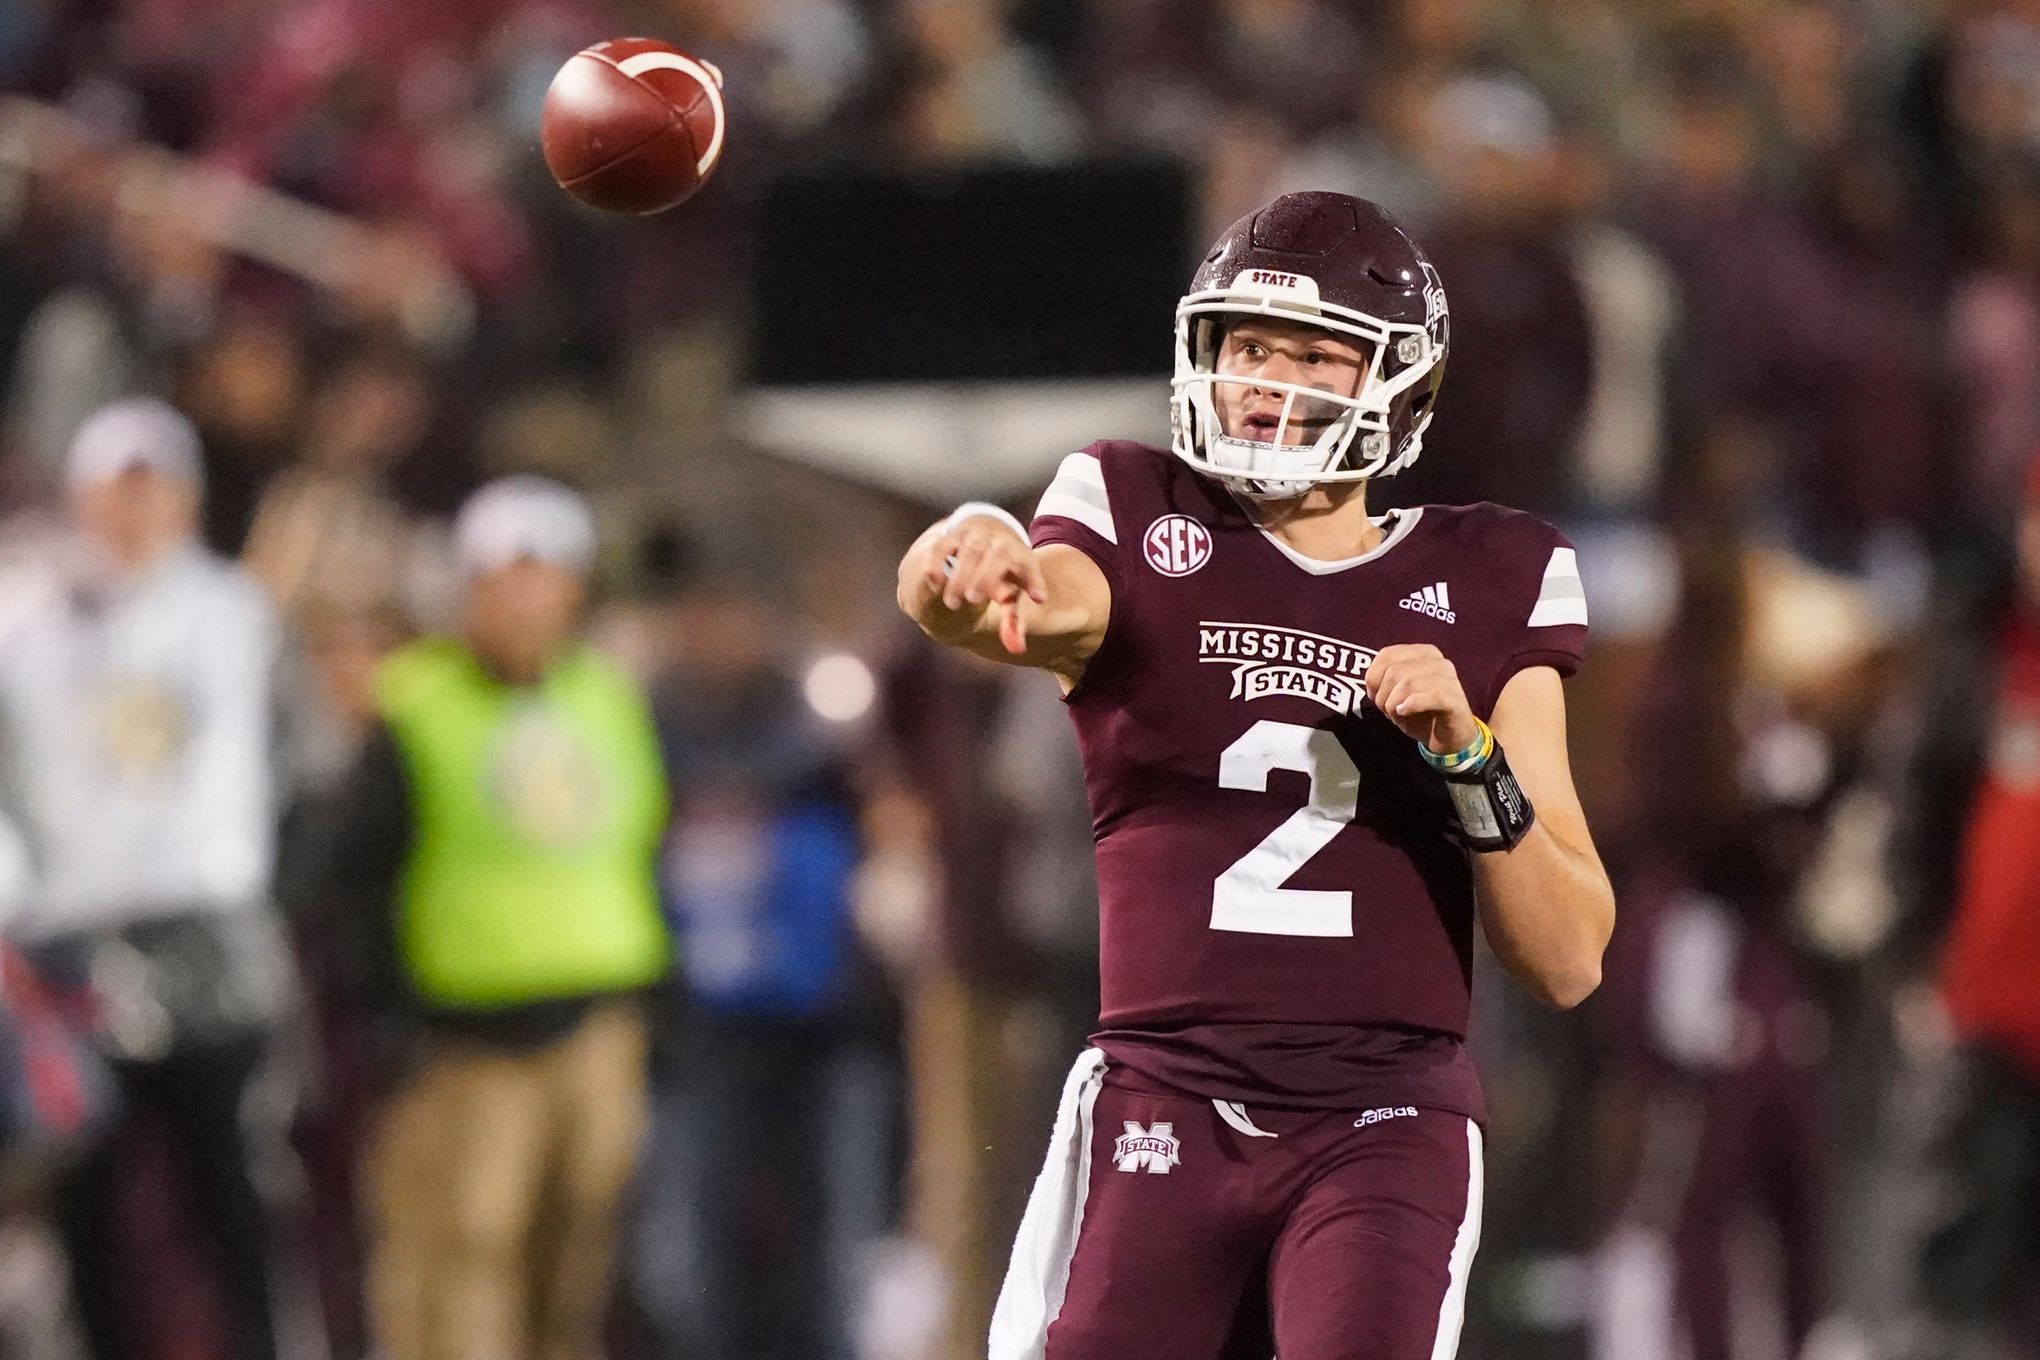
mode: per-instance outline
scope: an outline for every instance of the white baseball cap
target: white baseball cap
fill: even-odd
[[[144,468],[163,476],[196,483],[202,481],[201,439],[192,423],[171,405],[154,398],[133,398],[112,403],[98,409],[81,424],[72,440],[67,457],[66,480],[73,489],[108,482],[135,468]]]
[[[491,482],[473,494],[460,509],[454,525],[455,556],[464,575],[474,577],[530,558],[578,572],[587,572],[595,561],[596,533],[592,516],[583,498],[558,482],[534,475],[518,475]]]

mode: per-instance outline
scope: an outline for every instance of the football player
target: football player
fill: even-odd
[[[1093,817],[1101,904],[1102,1026],[1068,1078],[1049,1157],[1030,1200],[992,1324],[991,1360],[1268,1360],[1434,1360],[1455,1355],[1481,1212],[1481,1091],[1465,1050],[1475,913],[1506,969],[1540,1000],[1569,1008],[1595,989],[1615,909],[1568,772],[1562,680],[1582,659],[1588,616],[1572,547],[1547,523],[1491,504],[1368,513],[1366,484],[1415,460],[1443,378],[1449,322],[1442,282],[1412,238],[1377,205],[1336,193],[1282,197],[1228,229],[1205,258],[1177,309],[1173,450],[1103,441],[1065,459],[1027,530],[991,505],[967,504],[919,536],[899,570],[900,605],[936,641],[1057,676],[1078,732]]]

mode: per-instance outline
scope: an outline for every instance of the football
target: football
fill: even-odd
[[[597,44],[570,57],[550,83],[541,114],[541,145],[545,161],[556,182],[572,196],[595,208],[615,213],[648,214],[671,208],[692,196],[713,173],[725,141],[725,113],[719,69],[655,38],[624,38]]]

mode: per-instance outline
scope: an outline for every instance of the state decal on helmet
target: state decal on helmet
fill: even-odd
[[[1363,480],[1392,474],[1416,461],[1443,375],[1450,328],[1444,289],[1437,272],[1408,233],[1378,205],[1342,193],[1308,192],[1285,195],[1233,224],[1210,249],[1176,310],[1176,357],[1172,389],[1173,451],[1193,467],[1254,498],[1293,497],[1319,483]],[[1357,392],[1350,398],[1292,382],[1221,377],[1214,372],[1225,324],[1248,316],[1301,322],[1363,343],[1369,357]],[[1214,400],[1214,388],[1224,381],[1285,394],[1285,414],[1295,402],[1329,403],[1338,413],[1308,445],[1236,438],[1224,430]]]

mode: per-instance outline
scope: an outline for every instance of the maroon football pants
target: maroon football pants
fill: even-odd
[[[1462,1115],[1404,1107],[1298,1114],[1228,1105],[1160,1090],[1105,1065],[1095,1052],[1071,1075],[1049,1157],[1022,1226],[993,1328],[991,1360],[1121,1360],[1142,1354],[1187,1360],[1416,1360],[1448,1360],[1456,1354],[1467,1276],[1479,1236],[1481,1199],[1480,1131]]]

